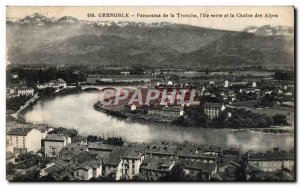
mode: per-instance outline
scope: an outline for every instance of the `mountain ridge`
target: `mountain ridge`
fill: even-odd
[[[37,13],[19,20],[7,18],[7,36],[8,60],[13,63],[31,63],[35,62],[48,63],[67,63],[108,64],[108,63],[120,65],[137,64],[146,65],[153,64],[153,66],[176,65],[195,65],[208,64],[217,65],[226,64],[230,65],[247,64],[252,64],[269,65],[273,63],[276,65],[294,65],[293,61],[294,29],[280,26],[273,27],[269,25],[265,25],[261,27],[248,27],[242,32],[230,31],[199,27],[188,25],[165,22],[155,23],[151,23],[120,21],[84,21],[68,16],[64,16],[60,18],[50,18]],[[119,48],[118,41],[120,44],[124,48]]]

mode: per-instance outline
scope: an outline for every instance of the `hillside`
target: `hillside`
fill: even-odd
[[[30,63],[33,59],[42,63],[59,64],[78,64],[82,63],[89,64],[118,65],[125,66],[129,64],[132,65],[148,65],[152,63],[155,65],[169,58],[178,56],[179,54],[176,50],[166,47],[155,46],[143,41],[136,41],[125,39],[115,35],[82,35],[69,38],[63,41],[59,41],[53,42],[47,46],[40,47],[39,49],[27,53],[23,55],[16,55],[10,60],[25,63]]]
[[[284,66],[294,66],[294,41],[289,39],[284,36],[280,35],[268,36],[258,36],[254,34],[242,32],[238,34],[227,34],[208,45],[200,48],[200,49],[192,52],[183,54],[176,59],[171,59],[172,61],[176,60],[176,63],[183,63],[196,65],[200,64],[205,66],[206,65],[251,65]]]

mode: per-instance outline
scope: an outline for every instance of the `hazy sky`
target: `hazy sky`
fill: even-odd
[[[34,13],[40,13],[48,17],[54,17],[71,16],[81,20],[100,21],[124,21],[147,22],[161,22],[163,21],[176,23],[187,24],[203,27],[221,29],[240,31],[249,26],[260,26],[264,25],[279,26],[285,26],[294,27],[294,11],[293,7],[137,7],[93,7],[84,6],[80,7],[7,7],[7,18],[23,18],[28,15],[32,15]],[[102,13],[129,13],[129,17],[120,18],[106,17],[99,17],[97,16]],[[160,14],[162,17],[165,13],[168,17],[150,18],[138,17],[138,14]],[[178,18],[178,13],[185,15],[190,15],[192,14],[198,16],[197,18],[193,17],[182,17]],[[88,13],[94,13],[95,18],[87,17]],[[270,14],[278,16],[271,18],[265,16]],[[208,17],[200,17],[200,13],[202,16],[205,14],[210,16]],[[218,15],[222,15],[222,17],[212,17],[212,15]],[[255,14],[259,14],[263,17],[255,17]],[[171,13],[176,17],[170,17]],[[234,17],[229,16],[234,14]],[[229,17],[223,17],[227,15]]]

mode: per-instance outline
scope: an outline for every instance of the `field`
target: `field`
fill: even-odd
[[[235,103],[231,105],[228,105],[228,107],[237,108],[243,108],[247,110],[251,110],[251,111],[256,113],[270,115],[268,116],[273,116],[277,114],[282,114],[287,116],[288,123],[294,125],[294,109],[295,108],[282,106],[278,104],[273,104],[275,105],[271,108],[261,108],[257,109],[253,106],[255,105],[257,101],[255,100],[250,100],[252,101],[247,101]]]

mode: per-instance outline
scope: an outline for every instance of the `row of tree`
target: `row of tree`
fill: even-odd
[[[68,84],[78,83],[79,82],[86,81],[87,75],[87,74],[76,71],[72,69],[60,70],[55,69],[57,68],[50,68],[42,70],[30,69],[15,68],[13,71],[14,73],[18,74],[20,80],[24,80],[28,86],[33,87],[38,83],[46,83],[52,80],[61,78],[65,80]]]
[[[98,136],[89,135],[87,138],[87,142],[90,143],[101,142],[105,144],[107,144],[119,146],[124,146],[124,140],[120,137],[109,137],[106,139],[102,138],[104,137]]]

